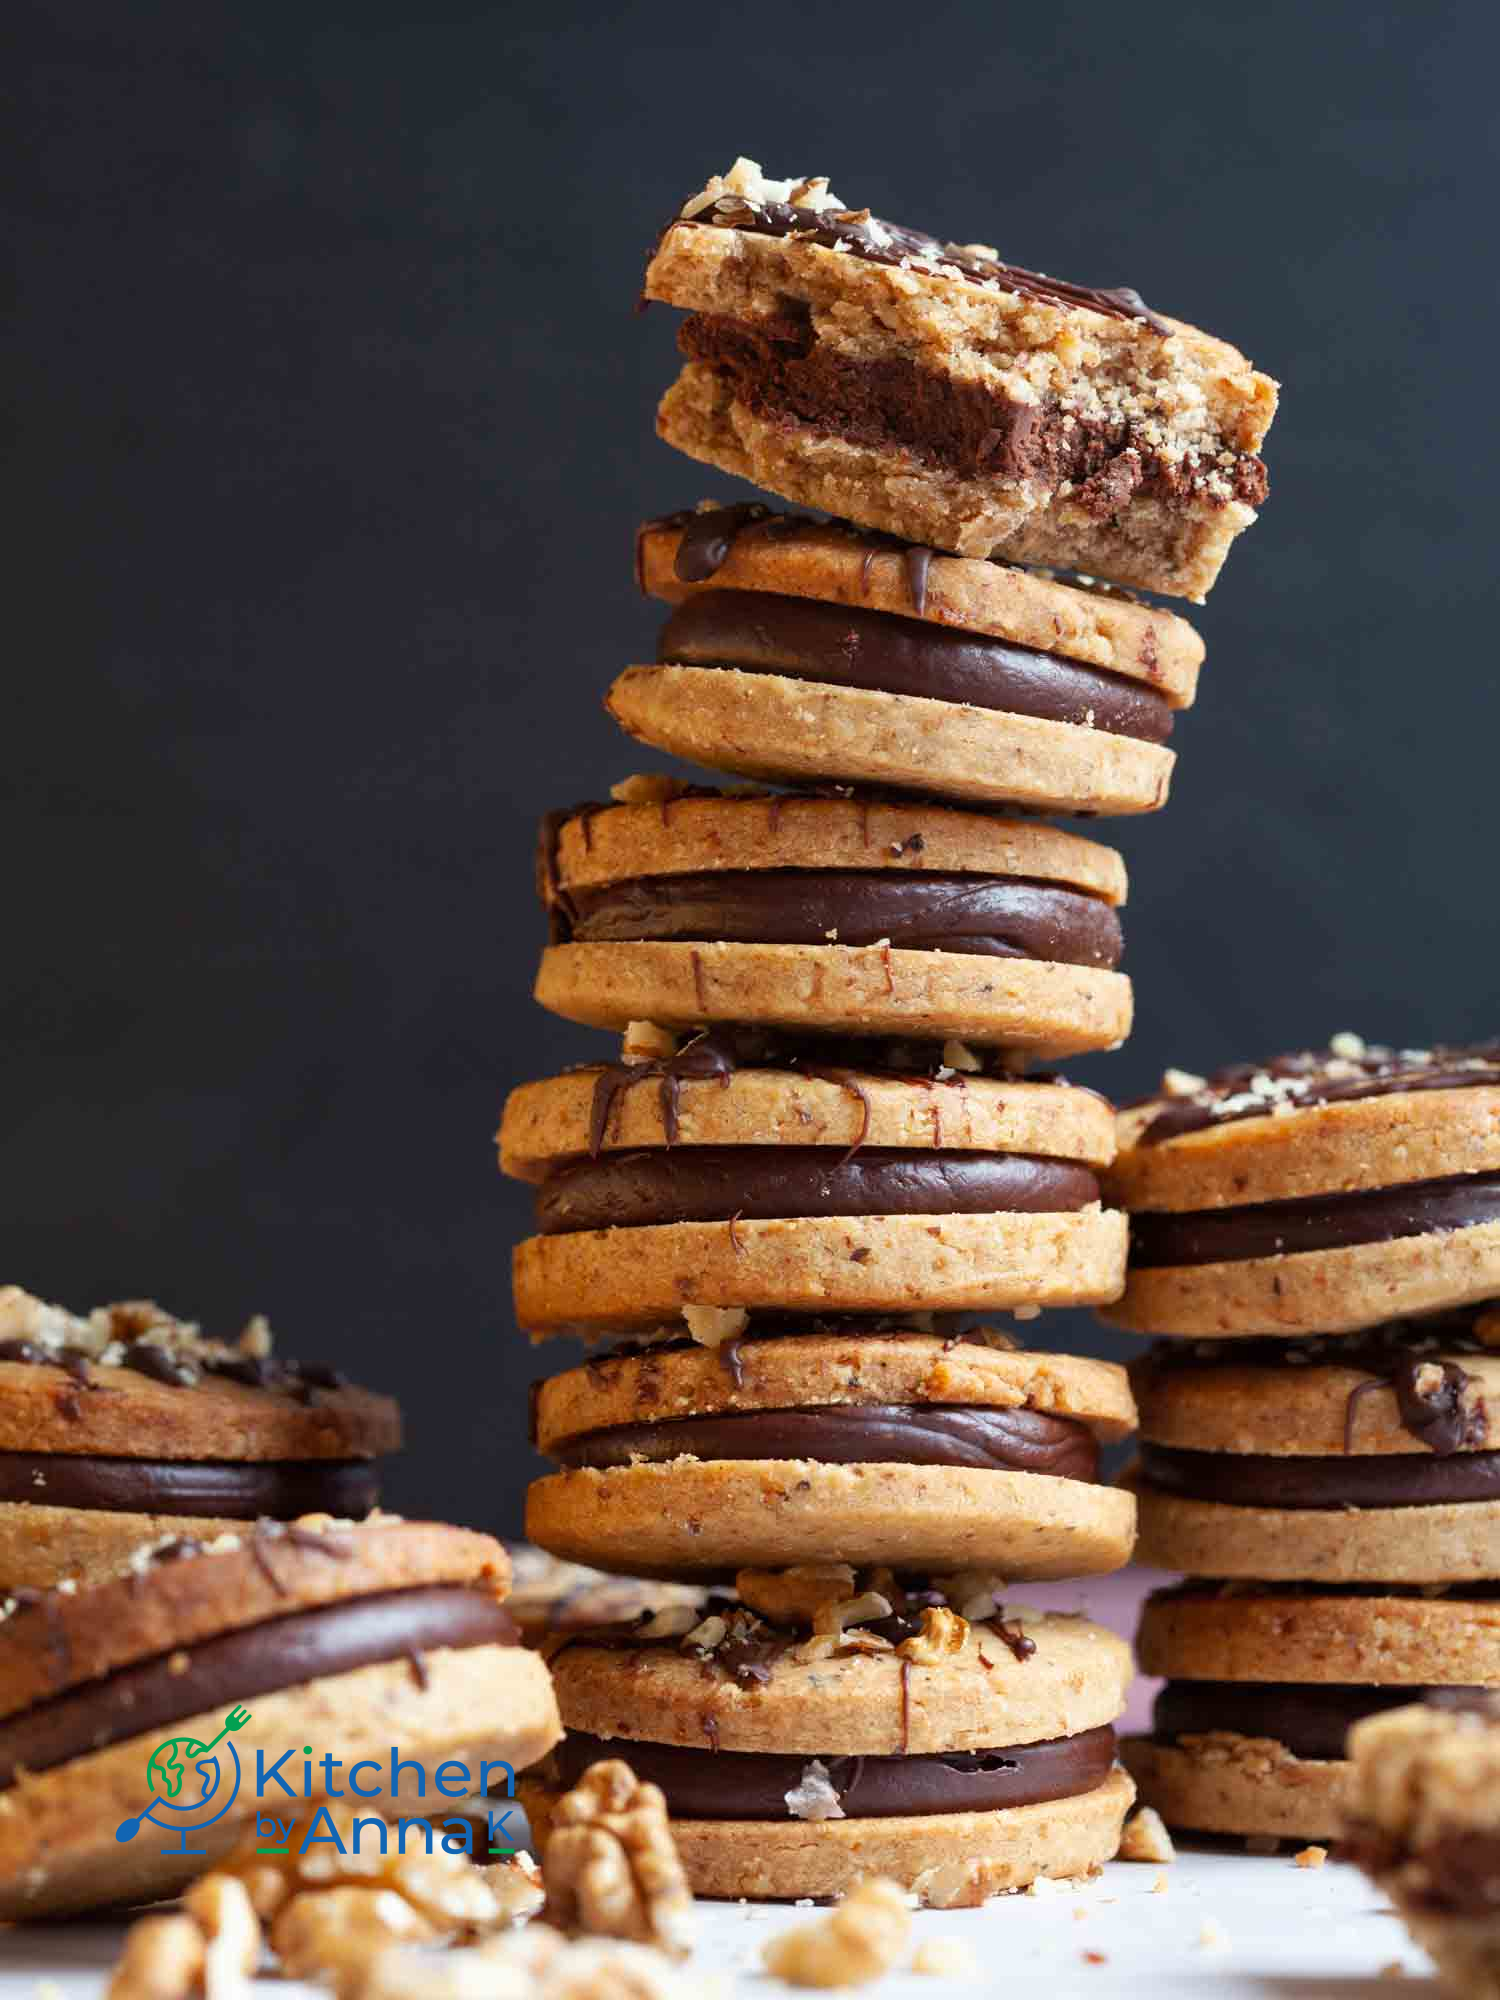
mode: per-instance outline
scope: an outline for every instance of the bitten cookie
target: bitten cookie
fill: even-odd
[[[1341,1851],[1367,1873],[1400,1913],[1416,1943],[1430,1954],[1449,1992],[1466,2000],[1495,2000],[1500,1994],[1500,1699],[1492,1694],[1456,1708],[1414,1705],[1360,1724],[1350,1738],[1351,1769]]]
[[[805,1313],[971,1311],[1091,1302],[1116,1296],[1123,1279],[1124,1217],[1100,1208],[1097,1166],[1111,1154],[1108,1105],[1089,1091],[950,1068],[933,1049],[926,1069],[881,1069],[882,1060],[920,1062],[924,1052],[795,1041],[753,1030],[719,1029],[690,1039],[657,1058],[577,1071],[517,1090],[507,1106],[500,1136],[502,1161],[537,1184],[537,1232],[515,1251],[516,1316],[532,1335],[653,1328],[694,1308]],[[957,1047],[947,1052],[967,1064],[980,1061]]]
[[[1098,1445],[1128,1434],[1135,1416],[1124,1372],[1113,1364],[901,1332],[872,1333],[853,1326],[843,1331],[741,1338],[721,1351],[673,1346],[603,1358],[539,1385],[534,1395],[533,1442],[565,1469],[533,1484],[528,1495],[527,1534],[568,1559],[664,1576],[725,1576],[744,1566],[810,1562],[831,1549],[852,1561],[912,1569],[957,1562],[994,1568],[1013,1578],[1074,1576],[1116,1569],[1130,1557],[1135,1510],[1130,1495],[1098,1484]]]
[[[521,1787],[533,1825],[543,1830],[558,1797],[596,1759],[616,1756],[663,1790],[690,1883],[700,1895],[762,1899],[839,1896],[864,1874],[889,1875],[933,1907],[964,1907],[1046,1876],[1090,1874],[1114,1854],[1133,1787],[1115,1764],[1113,1727],[1131,1674],[1128,1647],[1087,1620],[1003,1606],[998,1579],[978,1573],[918,1580],[830,1565],[740,1574],[741,1605],[657,1620],[642,1632],[604,1632],[562,1642],[550,1654],[568,1734],[549,1765]]]
[[[1141,1450],[1127,1481],[1140,1500],[1141,1561],[1198,1575],[1347,1582],[1443,1583],[1500,1576],[1500,1313],[1484,1307],[1312,1341],[1160,1341],[1131,1371],[1141,1409]]]
[[[1125,899],[1124,865],[1113,851],[1047,825],[1010,822],[936,806],[869,799],[686,794],[669,785],[650,802],[579,808],[551,817],[543,829],[539,875],[553,933],[535,988],[540,1004],[571,1019],[618,1029],[639,1018],[682,1029],[725,1021],[847,1035],[963,1040],[1048,1057],[1116,1045],[1130,1029],[1130,982],[1115,969],[1123,949],[1116,907]]]
[[[1362,1589],[1192,1582],[1152,1595],[1144,1611],[1136,1645],[1141,1669],[1167,1680],[1156,1701],[1151,1735],[1124,1739],[1121,1753],[1145,1800],[1175,1826],[1206,1833],[1326,1839],[1338,1834],[1349,1771],[1345,1739],[1359,1721],[1423,1696],[1451,1706],[1500,1681],[1500,1594],[1492,1584],[1429,1595],[1378,1584]]]
[[[1111,1194],[1132,1213],[1131,1270],[1126,1293],[1106,1316],[1131,1331],[1175,1335],[1297,1334],[1347,1331],[1489,1298],[1500,1292],[1500,1045],[1395,1052],[1343,1034],[1326,1050],[1223,1071],[1207,1080],[1170,1072],[1163,1095],[1120,1114],[1120,1153],[1110,1177]]]
[[[838,525],[772,513],[751,503],[674,515],[640,529],[637,563],[643,588],[676,604],[657,645],[656,664],[629,667],[609,692],[608,707],[622,727],[642,741],[720,770],[794,784],[831,781],[902,788],[967,802],[1071,813],[1120,814],[1150,811],[1165,803],[1174,757],[1166,745],[1176,709],[1190,702],[1203,648],[1185,621],[1097,588],[1089,591],[990,563],[947,557]]]
[[[510,1571],[501,1545],[471,1531],[376,1516],[362,1525],[316,1515],[295,1523],[263,1522],[206,1543],[145,1544],[123,1577],[8,1596],[0,1607],[0,1919],[20,1919],[165,1898],[231,1846],[262,1809],[293,1814],[306,1829],[327,1797],[347,1797],[362,1759],[358,1797],[374,1812],[431,1812],[432,1784],[418,1798],[409,1772],[396,1784],[393,1757],[417,1761],[431,1774],[446,1758],[466,1761],[476,1789],[545,1754],[561,1733],[548,1674],[503,1607]],[[254,1774],[292,1751],[290,1792],[280,1780],[261,1799]]]
[[[1041,563],[1200,600],[1212,584],[1235,536],[1254,519],[1267,487],[1258,451],[1276,409],[1276,386],[1227,343],[1151,312],[1135,292],[1076,286],[1008,265],[988,245],[954,245],[844,207],[822,178],[777,183],[743,158],[687,202],[661,235],[647,270],[644,295],[690,311],[678,339],[689,364],[660,407],[658,430],[676,448],[803,505],[961,554]]]
[[[378,1502],[377,1457],[400,1447],[400,1417],[393,1400],[349,1385],[334,1369],[275,1357],[266,1323],[255,1319],[236,1341],[216,1340],[147,1302],[112,1305],[81,1318],[12,1287],[0,1288],[0,1588],[40,1588],[117,1569],[140,1543],[166,1533],[209,1539],[238,1522],[322,1512],[358,1519]]]

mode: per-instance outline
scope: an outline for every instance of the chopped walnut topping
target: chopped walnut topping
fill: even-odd
[[[1162,1095],[1171,1099],[1190,1098],[1207,1088],[1207,1080],[1202,1076],[1176,1068],[1168,1068],[1164,1073],[1161,1081]]]
[[[688,783],[665,774],[633,774],[609,787],[611,799],[616,803],[658,805],[670,802],[681,797],[692,788]]]
[[[783,1932],[768,1941],[763,1950],[764,1964],[773,1975],[799,1987],[836,1988],[867,1983],[894,1969],[905,1953],[910,1931],[910,1913],[907,1897],[895,1882],[875,1876],[859,1883],[833,1911],[820,1921]]]
[[[660,1952],[638,1944],[598,1940],[567,1942],[545,1925],[538,1924],[474,1947],[442,1954],[418,1947],[396,1947],[379,1955],[354,2000],[702,2000],[710,1985],[691,1969],[679,1969]]]
[[[965,1619],[948,1609],[928,1606],[921,1612],[921,1631],[897,1645],[896,1651],[903,1658],[916,1665],[934,1666],[962,1650],[970,1629]]]
[[[0,1341],[21,1341],[47,1357],[71,1354],[101,1366],[122,1367],[133,1350],[155,1350],[184,1386],[193,1383],[207,1364],[268,1358],[272,1344],[269,1326],[263,1316],[254,1316],[234,1342],[206,1337],[196,1323],[183,1321],[151,1301],[126,1301],[100,1307],[81,1318],[13,1286],[0,1287]]]
[[[892,1614],[893,1606],[889,1598],[877,1591],[867,1589],[856,1596],[824,1604],[813,1617],[814,1634],[842,1634],[847,1628],[884,1619]]]
[[[856,1572],[847,1564],[796,1565],[780,1571],[744,1569],[736,1576],[736,1589],[743,1603],[772,1622],[781,1625],[805,1625],[810,1628],[818,1614],[830,1606],[850,1601],[855,1597]]]
[[[1004,1597],[1008,1581],[992,1570],[973,1569],[933,1578],[933,1586],[964,1620],[971,1624],[985,1622],[1004,1611]]]
[[[388,1829],[384,1854],[374,1828],[375,1814],[356,1814],[352,1808],[331,1806],[327,1809],[344,1851],[320,1845],[310,1853],[271,1857],[257,1853],[254,1833],[248,1834],[221,1864],[219,1871],[242,1881],[259,1916],[270,1922],[296,1896],[309,1889],[327,1893],[343,1887],[389,1890],[405,1901],[437,1935],[492,1927],[501,1921],[496,1899],[483,1874],[466,1855],[451,1853],[436,1845],[431,1853],[420,1850],[400,1854],[394,1829]],[[353,1829],[356,1817],[361,1821],[357,1837]]]
[[[693,1900],[669,1825],[664,1796],[658,1787],[640,1782],[625,1762],[615,1759],[596,1762],[557,1804],[542,1860],[547,1920],[559,1928],[652,1944],[676,1957],[686,1957],[691,1947]]]
[[[676,1053],[679,1038],[673,1031],[646,1020],[633,1020],[628,1022],[622,1038],[621,1061],[627,1064],[640,1065],[666,1060]]]
[[[739,1307],[720,1307],[709,1305],[685,1305],[681,1310],[692,1340],[713,1350],[744,1332],[749,1324],[749,1311]]]
[[[732,195],[758,204],[782,202],[819,212],[843,210],[845,204],[829,190],[827,178],[822,176],[795,177],[781,181],[766,178],[757,162],[740,156],[724,176],[711,176],[703,191],[691,199],[680,212],[682,219],[691,219]]]
[[[201,1928],[186,1914],[148,1917],[135,1923],[126,1936],[121,1954],[106,1990],[106,2000],[184,2000],[201,1991],[206,1958],[206,1943]]]
[[[832,1784],[827,1766],[822,1760],[812,1759],[804,1767],[799,1783],[785,1794],[786,1805],[793,1817],[806,1821],[824,1821],[844,1818],[845,1814],[838,1794]]]
[[[982,1058],[963,1042],[951,1038],[943,1043],[941,1055],[942,1066],[954,1072],[970,1074],[981,1072],[984,1066]]]
[[[1175,1858],[1175,1849],[1167,1828],[1156,1810],[1148,1806],[1140,1808],[1124,1826],[1117,1858],[1126,1862],[1171,1863]]]
[[[357,1991],[377,1954],[394,1943],[432,1940],[438,1932],[400,1895],[389,1889],[358,1885],[345,1885],[295,1894],[278,1913],[270,1928],[270,1942],[286,1978],[312,1980],[332,1986],[342,1997]]]

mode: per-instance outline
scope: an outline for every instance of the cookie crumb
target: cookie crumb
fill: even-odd
[[[911,1965],[912,1973],[968,1980],[978,1977],[980,1969],[978,1960],[972,1948],[962,1939],[949,1936],[940,1936],[923,1941],[914,1954]]]
[[[1117,1857],[1122,1861],[1170,1864],[1175,1858],[1175,1850],[1168,1829],[1155,1809],[1147,1806],[1139,1809],[1125,1825]]]
[[[1200,1948],[1206,1951],[1222,1951],[1228,1949],[1230,1942],[1228,1934],[1217,1920],[1210,1916],[1205,1918],[1200,1929],[1197,1942]]]
[[[1296,1867],[1303,1869],[1317,1869],[1323,1867],[1328,1857],[1328,1848],[1314,1844],[1299,1851],[1294,1857]]]
[[[894,1968],[904,1953],[909,1936],[911,1919],[906,1895],[894,1881],[873,1876],[859,1883],[824,1920],[782,1932],[765,1943],[762,1954],[767,1971],[791,1984],[808,1987],[837,1988],[863,1984],[879,1978]]]
[[[1084,1963],[1092,1965],[1104,1965],[1108,1963],[1107,1955],[1095,1949],[1087,1949],[1080,1954]]]
[[[1150,1893],[1157,1895],[1166,1893],[1169,1886],[1169,1878],[1164,1872],[1158,1874],[1153,1883]]]

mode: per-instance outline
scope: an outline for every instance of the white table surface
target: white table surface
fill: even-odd
[[[1368,1881],[1347,1865],[1299,1870],[1289,1854],[1261,1859],[1236,1853],[1181,1850],[1172,1867],[1113,1863],[1090,1885],[995,1900],[982,1910],[916,1914],[913,1938],[949,1936],[968,1940],[981,1966],[980,1976],[966,1990],[1017,1996],[1199,1996],[1207,2000],[1390,2000],[1402,1984],[1383,1969],[1399,1962],[1411,1983],[1434,1995],[1426,1961]],[[99,2000],[121,1934],[119,1925],[62,1924],[0,1930],[0,2000]],[[764,1999],[787,1990],[758,1975],[762,1940],[785,1926],[816,1919],[817,1911],[765,1906],[701,1903],[699,1956],[706,1971],[730,1973],[732,1992]],[[867,1990],[885,2000],[934,2000],[954,1983],[904,1974]],[[315,1988],[267,1981],[265,2000],[310,2000]],[[1162,1871],[1169,1881],[1165,1893],[1151,1893]]]

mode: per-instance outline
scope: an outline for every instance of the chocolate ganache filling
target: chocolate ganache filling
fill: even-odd
[[[1092,728],[1161,745],[1170,735],[1174,713],[1162,695],[1140,683],[992,637],[886,613],[775,594],[725,589],[701,592],[681,603],[662,630],[656,653],[660,662],[717,667],[936,700]]]
[[[1379,1189],[1205,1211],[1136,1213],[1131,1222],[1131,1262],[1139,1269],[1250,1260],[1377,1243],[1414,1236],[1448,1232],[1500,1219],[1500,1173],[1458,1176]]]
[[[1107,1725],[1068,1737],[1000,1749],[940,1754],[827,1757],[820,1760],[847,1819],[1001,1810],[1086,1793],[1104,1782],[1114,1765],[1115,1733]],[[798,1754],[722,1751],[593,1736],[571,1730],[554,1753],[560,1784],[571,1788],[590,1764],[605,1758],[622,1758],[643,1782],[658,1784],[674,1817],[712,1820],[788,1820],[796,1817],[786,1800],[802,1783],[812,1758]]]
[[[79,1509],[246,1520],[291,1519],[306,1513],[325,1513],[341,1519],[364,1518],[378,1502],[378,1474],[369,1463],[344,1461],[236,1462],[179,1462],[79,1455],[0,1452],[0,1503],[29,1503]]]
[[[661,1463],[686,1454],[703,1460],[804,1460],[833,1464],[882,1463],[1036,1473],[1085,1482],[1097,1480],[1099,1447],[1091,1431],[1081,1422],[1033,1410],[929,1405],[839,1405],[810,1408],[753,1411],[622,1425],[579,1435],[549,1448],[549,1455],[567,1467],[615,1468],[636,1462]]]
[[[1155,1492],[1225,1505],[1290,1510],[1353,1508],[1398,1508],[1500,1499],[1500,1451],[1459,1451],[1445,1457],[1429,1453],[1351,1456],[1286,1456],[1197,1451],[1142,1443],[1138,1464],[1143,1483]]]
[[[1099,1184],[1091,1170],[1071,1162],[1009,1154],[943,1152],[866,1147],[852,1158],[831,1147],[690,1147],[604,1154],[561,1167],[542,1184],[536,1198],[536,1226],[542,1234],[662,1224],[890,1214],[1023,1213],[1076,1212],[1099,1200]]]
[[[1428,1688],[1409,1686],[1350,1686],[1313,1683],[1288,1684],[1168,1680],[1155,1701],[1153,1728],[1158,1740],[1174,1741],[1180,1737],[1223,1732],[1278,1741],[1300,1759],[1343,1760],[1348,1729],[1365,1717],[1422,1700],[1439,1707],[1460,1707],[1484,1691],[1472,1688]]]
[[[329,1676],[437,1650],[517,1643],[518,1632],[510,1613],[483,1592],[460,1585],[438,1585],[385,1592],[276,1618],[144,1660],[40,1702],[0,1721],[0,1792],[15,1784],[20,1773],[42,1771],[133,1737],[153,1734],[198,1714]],[[13,1617],[46,1615],[46,1603],[14,1612]]]
[[[1082,891],[1014,878],[934,872],[781,869],[714,872],[641,878],[569,892],[563,935],[579,942],[670,941],[869,946],[1048,961],[1109,969],[1117,965],[1124,949],[1119,919],[1107,902]]]

